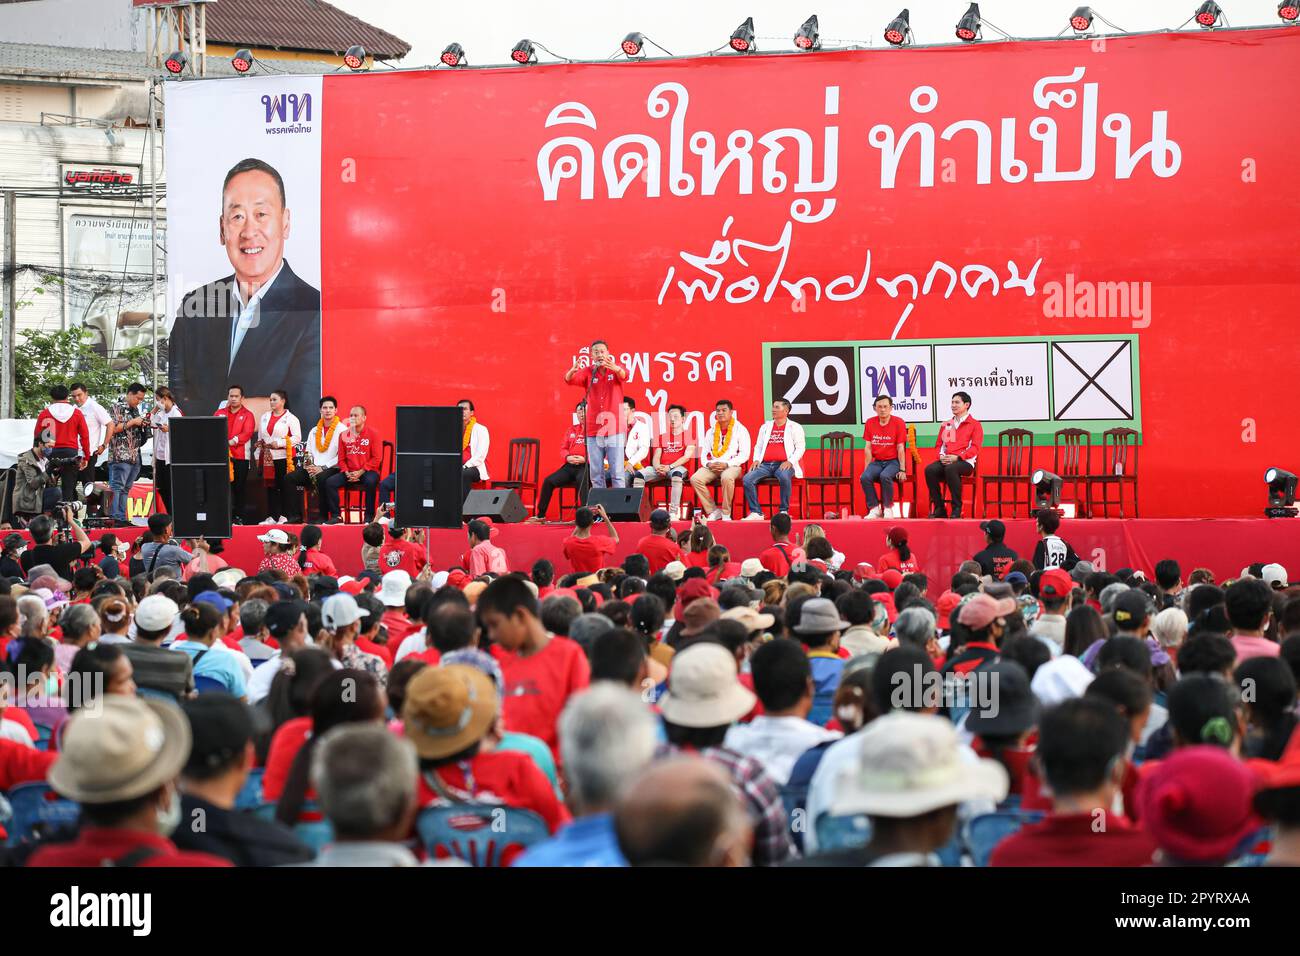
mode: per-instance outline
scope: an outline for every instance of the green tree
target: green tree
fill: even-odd
[[[123,393],[130,383],[140,381],[148,385],[151,379],[152,347],[144,345],[118,351],[111,360],[95,351],[91,344],[92,333],[82,326],[48,332],[36,330],[25,332],[15,350],[15,417],[34,418],[49,402],[49,388],[57,384],[70,385],[75,381],[84,383],[89,394],[110,401]]]

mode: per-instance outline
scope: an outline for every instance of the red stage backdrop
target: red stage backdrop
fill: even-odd
[[[1249,515],[1263,508],[1265,467],[1299,468],[1291,421],[1300,201],[1294,173],[1300,133],[1277,109],[1300,79],[1300,30],[1270,29],[799,55],[733,56],[641,63],[325,76],[315,105],[273,118],[275,98],[296,88],[293,77],[242,78],[205,85],[239,97],[266,100],[266,124],[318,137],[323,386],[346,404],[363,401],[387,438],[395,405],[473,400],[492,435],[491,474],[504,478],[509,437],[541,438],[543,475],[559,463],[559,441],[581,392],[561,379],[584,345],[599,335],[633,372],[626,391],[659,427],[666,404],[680,402],[706,420],[717,398],[730,397],[752,433],[775,395],[789,395],[813,435],[841,427],[859,436],[875,390],[891,392],[927,443],[958,387],[972,394],[990,445],[1012,423],[1032,428],[1039,443],[1035,461],[1051,468],[1051,434],[1059,427],[1138,429],[1142,516]],[[169,214],[212,219],[216,185],[186,186],[186,168],[169,155]],[[172,113],[213,101],[180,85],[168,94],[169,153],[211,151],[214,143],[177,144]],[[244,119],[260,128],[234,150],[246,153],[293,138],[264,136],[260,104]],[[290,183],[289,207],[310,191],[315,183]],[[987,447],[980,471],[992,471],[997,455]],[[172,230],[171,270],[183,253]]]

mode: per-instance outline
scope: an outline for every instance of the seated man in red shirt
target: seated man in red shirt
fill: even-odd
[[[585,507],[578,508],[575,514],[575,532],[564,541],[563,553],[570,561],[574,572],[586,574],[595,572],[604,566],[604,557],[613,553],[619,541],[618,533],[603,506],[598,504],[595,510]],[[610,533],[608,537],[592,535],[592,526],[598,516]]]
[[[365,519],[368,523],[374,520],[382,460],[382,441],[375,429],[368,426],[366,408],[358,405],[351,408],[349,427],[339,435],[339,471],[324,482],[322,501],[326,515],[324,523],[333,524],[340,520],[340,490],[346,485],[360,488],[363,494]]]
[[[893,510],[894,482],[906,480],[906,457],[907,425],[902,419],[892,414],[892,398],[882,394],[872,404],[877,415],[865,421],[863,438],[869,460],[860,480],[868,506],[867,518],[879,518],[886,515],[898,517]],[[880,484],[880,496],[876,491],[876,482]]]
[[[634,484],[643,484],[668,480],[670,484],[670,499],[669,512],[675,516],[680,515],[683,486],[697,454],[698,440],[685,422],[686,408],[679,404],[669,405],[667,412],[669,429],[655,437],[650,467],[637,469],[632,476]]]
[[[786,577],[792,564],[806,558],[803,549],[795,546],[789,540],[793,522],[787,512],[779,512],[770,520],[770,531],[774,544],[759,555],[759,560],[765,569],[779,577]]]
[[[673,537],[670,512],[663,509],[657,509],[650,514],[650,532],[637,543],[636,552],[645,556],[649,563],[649,570],[652,575],[661,571],[672,561],[684,561],[685,557],[680,547]]]
[[[229,866],[229,861],[209,854],[180,851],[168,837],[183,822],[177,780],[191,750],[191,726],[181,709],[165,702],[106,694],[95,709],[78,712],[67,722],[58,759],[49,770],[48,781],[56,793],[81,805],[81,828],[76,841],[39,848],[29,860],[28,866],[53,867],[98,867],[106,865],[158,867]]]
[[[495,580],[479,596],[476,611],[491,640],[502,649],[499,658],[504,682],[504,718],[511,731],[532,735],[543,740],[559,761],[557,721],[569,697],[587,687],[590,681],[590,668],[585,654],[577,643],[567,638],[550,636],[541,623],[539,603],[525,583],[517,577],[506,576]]]
[[[938,459],[926,466],[924,472],[930,498],[932,518],[947,518],[948,514],[942,498],[941,483],[947,483],[951,497],[953,518],[960,518],[962,509],[961,478],[973,473],[979,451],[983,441],[982,424],[970,414],[971,398],[967,392],[957,392],[952,396],[951,403],[953,418],[941,426],[937,439]]]
[[[532,811],[544,820],[551,834],[571,818],[544,774],[527,754],[519,751],[492,749],[486,739],[498,719],[501,703],[492,680],[480,669],[459,663],[421,669],[407,684],[402,712],[405,737],[414,743],[419,760],[418,804],[420,808],[470,802],[502,805]]]
[[[1131,730],[1112,702],[1093,697],[1070,699],[1045,713],[1040,722],[1037,757],[1053,796],[1053,811],[1040,823],[1028,824],[994,848],[990,861],[991,866],[1141,866],[1150,864],[1156,845],[1147,833],[1111,810],[1126,768],[1125,757]]]
[[[575,409],[576,421],[570,426],[563,439],[561,447],[564,463],[559,469],[546,477],[543,481],[535,513],[529,522],[544,521],[554,490],[559,487],[575,487],[579,501],[585,500],[589,482],[585,428],[585,403],[579,403]]]

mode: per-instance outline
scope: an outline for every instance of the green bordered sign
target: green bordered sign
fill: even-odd
[[[950,399],[959,390],[972,395],[972,414],[984,424],[985,445],[996,445],[998,430],[1010,427],[1028,428],[1037,439],[1050,441],[1057,430],[1070,427],[1088,429],[1096,442],[1107,428],[1128,427],[1142,433],[1137,335],[1109,335],[830,342],[764,343],[765,405],[780,396],[792,402],[791,417],[803,425],[809,438],[847,429],[861,445],[861,428],[878,394],[890,395],[897,415],[916,428],[919,445],[937,437],[939,425],[951,416]]]

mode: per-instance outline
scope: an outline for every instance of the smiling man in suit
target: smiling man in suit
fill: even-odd
[[[275,388],[288,390],[291,409],[314,408],[321,395],[320,292],[296,275],[284,257],[284,245],[290,234],[291,221],[282,175],[265,161],[249,158],[237,163],[225,176],[218,236],[234,269],[234,274],[191,291],[183,299],[170,337],[170,386],[179,404],[200,414],[211,414],[225,396],[229,381],[242,381],[250,400],[267,397]]]

